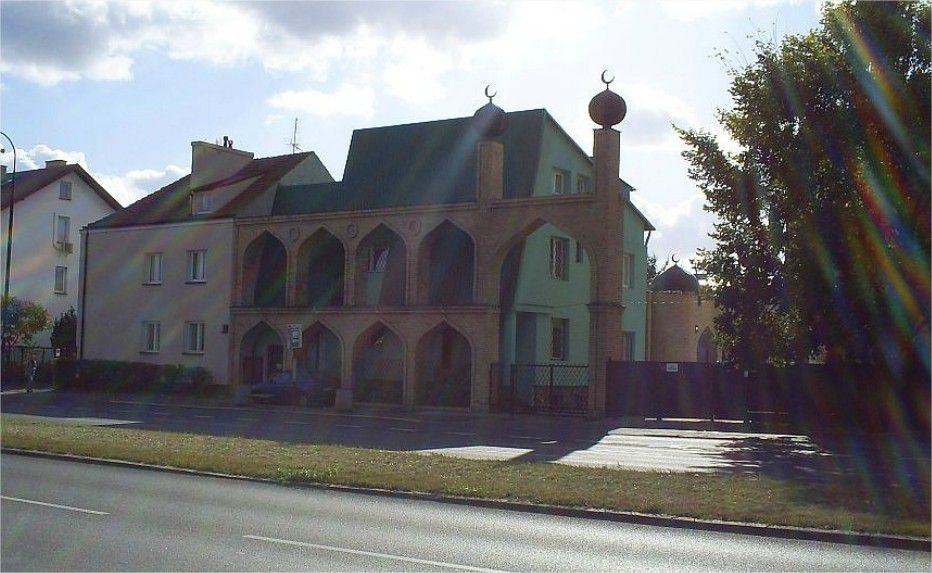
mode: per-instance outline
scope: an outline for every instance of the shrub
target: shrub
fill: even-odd
[[[62,359],[56,361],[55,385],[61,389],[99,391],[114,393],[146,392],[209,395],[222,394],[226,392],[226,386],[215,386],[210,371],[201,367],[188,368],[181,365],[160,365],[145,363],[98,360],[85,360],[77,361]]]

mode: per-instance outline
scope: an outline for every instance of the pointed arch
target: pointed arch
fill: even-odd
[[[343,340],[335,330],[322,320],[317,320],[303,330],[303,347],[296,351],[299,372],[306,372],[316,379],[326,379],[340,386],[342,381],[342,369],[344,350]]]
[[[406,300],[407,270],[407,249],[403,237],[384,222],[378,225],[361,240],[357,249],[355,265],[356,286],[355,299],[358,306],[403,306]]]
[[[423,335],[418,342],[416,350],[416,367],[415,404],[427,406],[458,407],[466,408],[470,406],[473,381],[473,347],[470,341],[460,330],[443,320]]]
[[[344,301],[345,246],[342,241],[325,227],[321,226],[304,240],[300,246],[297,253],[295,278],[297,287],[296,298],[297,305],[315,308],[342,306]]]
[[[697,343],[697,362],[706,363],[711,363],[718,362],[718,348],[710,328],[706,327],[700,336]]]
[[[251,385],[265,382],[284,370],[284,347],[280,333],[265,321],[260,321],[249,329],[241,338],[240,349],[240,370],[244,384]]]
[[[287,275],[287,252],[283,243],[274,235],[268,231],[264,231],[249,244],[244,251],[243,260],[243,303],[249,306],[266,307],[285,307],[285,298]]]
[[[398,404],[402,404],[405,367],[405,345],[403,337],[383,321],[376,321],[360,334],[355,341],[353,351],[354,401]]]
[[[417,283],[419,303],[434,306],[453,306],[468,305],[474,303],[476,255],[475,241],[470,233],[449,219],[445,219],[424,236],[418,250],[418,279]]]

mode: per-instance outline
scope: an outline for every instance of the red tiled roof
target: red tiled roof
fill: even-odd
[[[39,190],[54,182],[67,174],[74,173],[82,179],[112,208],[118,210],[122,207],[90,174],[79,165],[72,164],[59,167],[50,167],[27,171],[19,171],[15,173],[15,201],[19,202]],[[14,187],[13,182],[14,173],[7,173],[4,178],[0,192],[0,208],[5,209],[9,206]]]

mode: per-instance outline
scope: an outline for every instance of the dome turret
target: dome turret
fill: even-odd
[[[693,292],[698,294],[700,289],[698,279],[693,275],[687,272],[676,264],[656,276],[651,285],[651,290],[655,292],[673,291],[682,292]]]
[[[486,86],[485,95],[489,98],[489,102],[477,110],[473,117],[472,125],[479,133],[484,138],[492,138],[500,136],[506,131],[508,124],[507,113],[491,101],[497,92],[490,94],[489,91],[490,86]]]
[[[592,120],[596,123],[604,128],[608,128],[618,124],[623,120],[626,115],[627,109],[626,103],[621,96],[610,90],[609,85],[615,79],[609,80],[604,79],[608,70],[602,72],[602,80],[606,85],[605,90],[593,97],[589,104],[589,113]]]

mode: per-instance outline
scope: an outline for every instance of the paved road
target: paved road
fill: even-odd
[[[0,456],[2,502],[0,560],[3,570],[390,570],[395,571],[560,570],[782,570],[866,570],[929,571],[930,553],[872,548],[615,523],[401,499],[294,488],[229,480],[7,455]]]
[[[752,472],[784,478],[833,481],[842,473],[859,474],[876,459],[897,470],[896,480],[913,488],[915,483],[928,484],[929,467],[928,446],[911,452],[900,448],[897,460],[886,460],[887,452],[849,450],[827,453],[805,437],[734,431],[734,424],[717,424],[718,430],[622,427],[617,420],[590,421],[578,418],[495,415],[475,416],[452,412],[417,413],[374,411],[340,414],[330,410],[275,407],[194,406],[185,404],[153,403],[130,399],[111,399],[74,393],[46,393],[34,394],[3,394],[2,410],[3,414],[32,415],[68,423],[95,424],[125,424],[133,428],[188,432],[300,442],[330,443],[402,451],[437,452],[469,458],[540,461],[646,470],[696,472]]]

